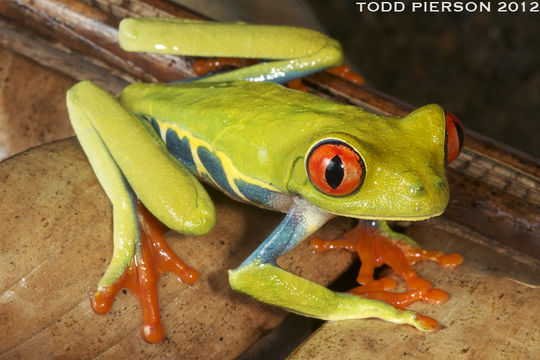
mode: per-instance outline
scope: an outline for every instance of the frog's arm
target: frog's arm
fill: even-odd
[[[182,19],[143,19],[129,18],[122,21],[119,28],[119,41],[122,48],[128,51],[137,51],[195,56],[256,58],[276,61],[266,62],[198,80],[199,81],[236,81],[240,80],[259,81],[269,81],[282,83],[342,64],[343,56],[340,43],[318,32],[306,29],[284,26],[265,26],[240,23],[221,23]]]
[[[136,205],[134,193],[155,216],[170,228],[183,233],[196,235],[208,232],[215,224],[215,214],[213,205],[205,190],[184,165],[174,159],[138,119],[126,110],[110,95],[90,82],[80,82],[68,91],[67,102],[70,119],[80,142],[100,182],[113,205],[114,241],[113,258],[94,295],[92,305],[97,312],[104,313],[108,311],[117,291],[124,287],[130,288],[137,294],[141,302],[145,326],[143,332],[147,341],[158,342],[164,336],[160,320],[156,286],[157,280],[154,268],[175,272],[184,282],[192,283],[199,275],[184,264],[168,247],[162,239],[151,215]]]
[[[140,120],[126,110],[109,94],[90,82],[80,82],[67,93],[67,100],[70,117],[76,128],[80,127],[79,122],[85,129],[77,135],[84,140],[87,136],[89,141],[83,140],[83,147],[92,158],[97,159],[92,164],[98,174],[105,174],[121,172],[142,203],[161,221],[170,228],[185,234],[196,235],[204,234],[213,227],[215,215],[211,200],[202,186],[189,171],[186,167],[173,158],[147,129]],[[100,180],[105,188],[109,187],[110,179],[104,175]],[[124,184],[128,193],[128,187],[115,176],[115,189]],[[93,143],[98,144],[98,152],[90,148]],[[111,197],[121,196],[116,191]]]
[[[67,99],[68,110],[72,125],[82,147],[85,151],[88,159],[96,175],[113,207],[113,234],[114,250],[112,259],[107,270],[99,283],[98,288],[103,289],[115,282],[121,275],[133,257],[135,245],[140,239],[140,234],[136,219],[134,196],[121,172],[102,139],[98,134],[87,115],[84,107],[80,107],[78,93],[88,84],[82,84],[68,92]]]
[[[343,293],[337,293],[317,284],[292,274],[276,266],[276,259],[287,252],[307,237],[328,220],[332,215],[324,212],[301,198],[296,198],[293,205],[283,221],[255,252],[236,269],[229,271],[229,278],[231,285],[234,289],[248,294],[264,302],[282,307],[299,314],[329,320],[356,319],[374,317],[397,323],[412,325],[421,330],[431,331],[437,328],[437,323],[432,319],[411,311],[400,310],[384,302]]]

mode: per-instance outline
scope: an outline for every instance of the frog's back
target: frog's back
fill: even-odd
[[[129,87],[120,95],[121,101],[136,114],[150,121],[167,145],[169,151],[195,173],[217,185],[232,196],[264,205],[277,194],[287,193],[286,182],[294,161],[306,154],[298,149],[309,147],[314,138],[328,130],[329,122],[334,130],[342,121],[344,126],[351,121],[351,112],[356,113],[356,108],[331,102],[319,97],[288,89],[272,83],[229,82],[225,83],[192,83],[172,85],[136,84]]]

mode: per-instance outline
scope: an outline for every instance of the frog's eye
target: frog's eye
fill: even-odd
[[[458,118],[449,112],[445,111],[446,123],[446,139],[445,144],[446,164],[448,164],[457,158],[461,151],[463,147],[464,135],[464,130],[462,125]]]
[[[308,155],[306,163],[307,171],[310,181],[321,191],[329,195],[340,196],[348,195],[360,188],[364,177],[364,166],[362,158],[354,149],[344,142],[335,140],[322,142],[314,146]]]

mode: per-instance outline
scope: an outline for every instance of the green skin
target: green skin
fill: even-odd
[[[174,53],[185,55],[250,57],[277,60],[191,82],[172,85],[134,84],[125,89],[116,99],[90,82],[80,82],[67,93],[68,109],[73,126],[98,178],[113,205],[114,227],[114,254],[109,267],[99,285],[100,290],[117,280],[138,250],[139,234],[134,202],[135,195],[160,220],[173,230],[192,235],[208,233],[215,223],[214,207],[204,188],[188,168],[173,157],[149,125],[133,114],[144,115],[161,121],[160,130],[162,137],[168,128],[189,140],[193,153],[201,146],[219,157],[228,180],[241,179],[278,194],[270,203],[257,205],[289,213],[276,231],[238,268],[229,272],[231,287],[264,301],[304,315],[333,320],[374,317],[427,330],[415,312],[398,310],[383,302],[335,292],[282,270],[275,263],[275,259],[288,251],[336,215],[372,220],[419,220],[439,215],[447,205],[449,195],[444,162],[445,122],[444,111],[437,105],[425,106],[402,118],[375,115],[353,106],[338,104],[313,95],[292,90],[273,83],[251,81],[272,79],[278,74],[299,76],[340,64],[343,57],[338,43],[316,32],[295,28],[211,23],[171,19],[126,19],[120,25],[120,44],[125,50]],[[365,177],[361,189],[346,196],[326,195],[312,184],[306,172],[306,156],[314,145],[325,139],[336,139],[347,143],[361,155],[365,166]],[[208,172],[199,163],[194,174],[208,180]],[[406,237],[395,235],[401,240],[412,241]],[[385,233],[391,232],[382,221]]]

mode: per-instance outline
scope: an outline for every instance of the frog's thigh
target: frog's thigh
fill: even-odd
[[[326,68],[341,65],[343,58],[342,48],[338,42],[316,31],[286,26],[265,26],[240,23],[222,23],[177,19],[128,18],[121,22],[119,28],[119,44],[126,51],[141,51],[194,56],[217,57],[236,57],[274,60],[203,78],[196,81],[208,82],[248,80],[253,81],[270,81],[282,83],[314,73]]]

